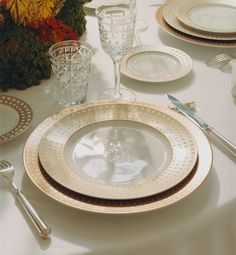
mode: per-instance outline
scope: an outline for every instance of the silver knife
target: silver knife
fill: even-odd
[[[204,121],[200,118],[192,111],[188,108],[172,95],[167,95],[169,100],[174,104],[181,113],[191,120],[205,132],[209,135],[214,138],[219,142],[226,148],[235,156],[236,156],[236,146],[222,135],[216,131],[213,127],[210,126]]]

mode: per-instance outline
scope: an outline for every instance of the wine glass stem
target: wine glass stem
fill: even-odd
[[[116,98],[120,98],[121,94],[120,93],[120,61],[118,60],[113,60],[114,67],[115,83],[115,96]]]

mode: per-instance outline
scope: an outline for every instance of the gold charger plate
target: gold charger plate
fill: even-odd
[[[24,132],[31,124],[33,116],[33,112],[31,108],[27,103],[20,99],[12,96],[2,94],[1,96],[0,94],[0,114],[4,120],[3,122],[1,119],[0,130],[0,144],[4,142],[6,142],[16,137]]]
[[[44,135],[39,146],[39,156],[41,164],[50,177],[66,188],[85,195],[106,199],[132,199],[149,196],[171,188],[183,180],[192,171],[197,159],[197,150],[195,142],[191,134],[188,130],[188,122],[178,120],[179,115],[170,110],[137,103],[105,102],[88,104],[86,108],[77,106],[77,111],[68,113],[54,124]]]
[[[157,9],[156,16],[157,21],[161,28],[163,30],[169,34],[177,38],[185,41],[188,42],[200,45],[215,47],[222,47],[227,48],[236,47],[236,40],[213,40],[209,39],[201,38],[197,36],[192,36],[188,34],[181,32],[178,30],[169,25],[165,20],[163,16],[163,13],[168,3],[161,6]],[[176,2],[175,0],[173,1],[175,2]],[[170,2],[171,4],[172,2],[172,1]]]
[[[189,27],[185,26],[180,22],[179,21],[176,15],[181,9],[186,3],[186,1],[179,2],[178,0],[173,0],[175,1],[171,1],[166,4],[163,10],[163,17],[166,23],[172,27],[173,28],[179,31],[188,35],[205,39],[214,40],[224,40],[222,41],[231,40],[236,40],[236,33],[225,34],[215,33],[210,33],[202,31],[194,30]],[[178,4],[175,2],[178,1]]]
[[[23,154],[23,158],[26,171],[29,177],[36,186],[45,194],[60,203],[67,206],[89,212],[109,214],[126,214],[141,213],[158,209],[168,206],[188,196],[198,188],[206,178],[210,171],[212,163],[212,151],[208,140],[201,130],[183,116],[177,113],[180,120],[189,122],[189,130],[195,139],[198,151],[198,161],[196,166],[187,178],[171,189],[162,193],[150,197],[131,200],[110,200],[98,199],[82,195],[69,190],[59,184],[49,177],[40,164],[38,157],[39,144],[44,133],[59,119],[70,112],[77,111],[77,106],[63,110],[60,114],[50,117],[41,123],[31,134],[26,142]]]

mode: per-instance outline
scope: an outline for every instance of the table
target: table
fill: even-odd
[[[88,213],[66,207],[56,202],[43,194],[32,183],[25,172],[22,159],[23,148],[27,138],[37,125],[47,117],[61,109],[57,103],[53,92],[54,82],[50,79],[44,81],[38,86],[32,87],[24,91],[10,90],[6,94],[18,97],[25,101],[32,107],[34,114],[33,122],[30,128],[19,137],[0,145],[0,158],[10,161],[16,167],[15,181],[35,207],[40,214],[52,229],[51,240],[42,240],[32,226],[25,213],[9,191],[7,183],[0,178],[0,240],[1,254],[9,255],[16,254],[20,255],[35,254],[68,254],[72,255],[85,254],[155,254],[159,251],[163,254],[172,254],[171,251],[176,254],[185,248],[193,248],[192,253],[199,251],[207,251],[205,246],[199,240],[200,232],[204,237],[204,224],[210,220],[210,233],[227,230],[226,225],[231,227],[231,239],[236,231],[236,227],[232,220],[236,195],[235,185],[236,181],[235,163],[236,159],[212,140],[213,156],[213,165],[209,177],[199,188],[188,197],[169,207],[148,213],[133,215],[104,215]],[[148,30],[141,34],[142,44],[153,44],[171,46],[182,50],[191,56],[193,63],[193,70],[187,76],[176,81],[151,85],[122,76],[121,84],[135,91],[137,100],[164,106],[170,105],[165,95],[169,93],[184,101],[195,101],[198,114],[210,124],[232,141],[236,142],[236,116],[235,112],[236,102],[231,95],[231,75],[206,66],[204,62],[210,57],[222,52],[230,53],[235,51],[234,47],[226,49],[191,44],[173,37],[161,30],[155,18],[155,14],[158,7],[153,0],[137,0],[138,18],[145,20],[148,24]],[[87,41],[96,49],[92,62],[87,101],[97,100],[99,92],[105,88],[113,86],[113,67],[110,57],[104,53],[100,44],[96,18],[92,15],[87,15],[87,30],[81,39]],[[232,242],[220,246],[222,250],[215,244],[215,254],[234,254],[235,246]],[[217,225],[212,219],[218,219],[219,215],[226,215],[227,224]],[[185,238],[189,237],[188,231],[193,232],[191,242],[186,243]],[[212,250],[208,250],[205,254],[211,254]],[[197,244],[200,249],[195,250]]]

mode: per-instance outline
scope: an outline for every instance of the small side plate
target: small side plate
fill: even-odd
[[[133,48],[126,54],[122,60],[121,65],[121,72],[125,75],[136,80],[148,82],[166,82],[175,80],[180,78],[186,75],[191,71],[192,67],[192,59],[184,52],[178,49],[170,47],[165,46],[149,45],[141,45]]]

